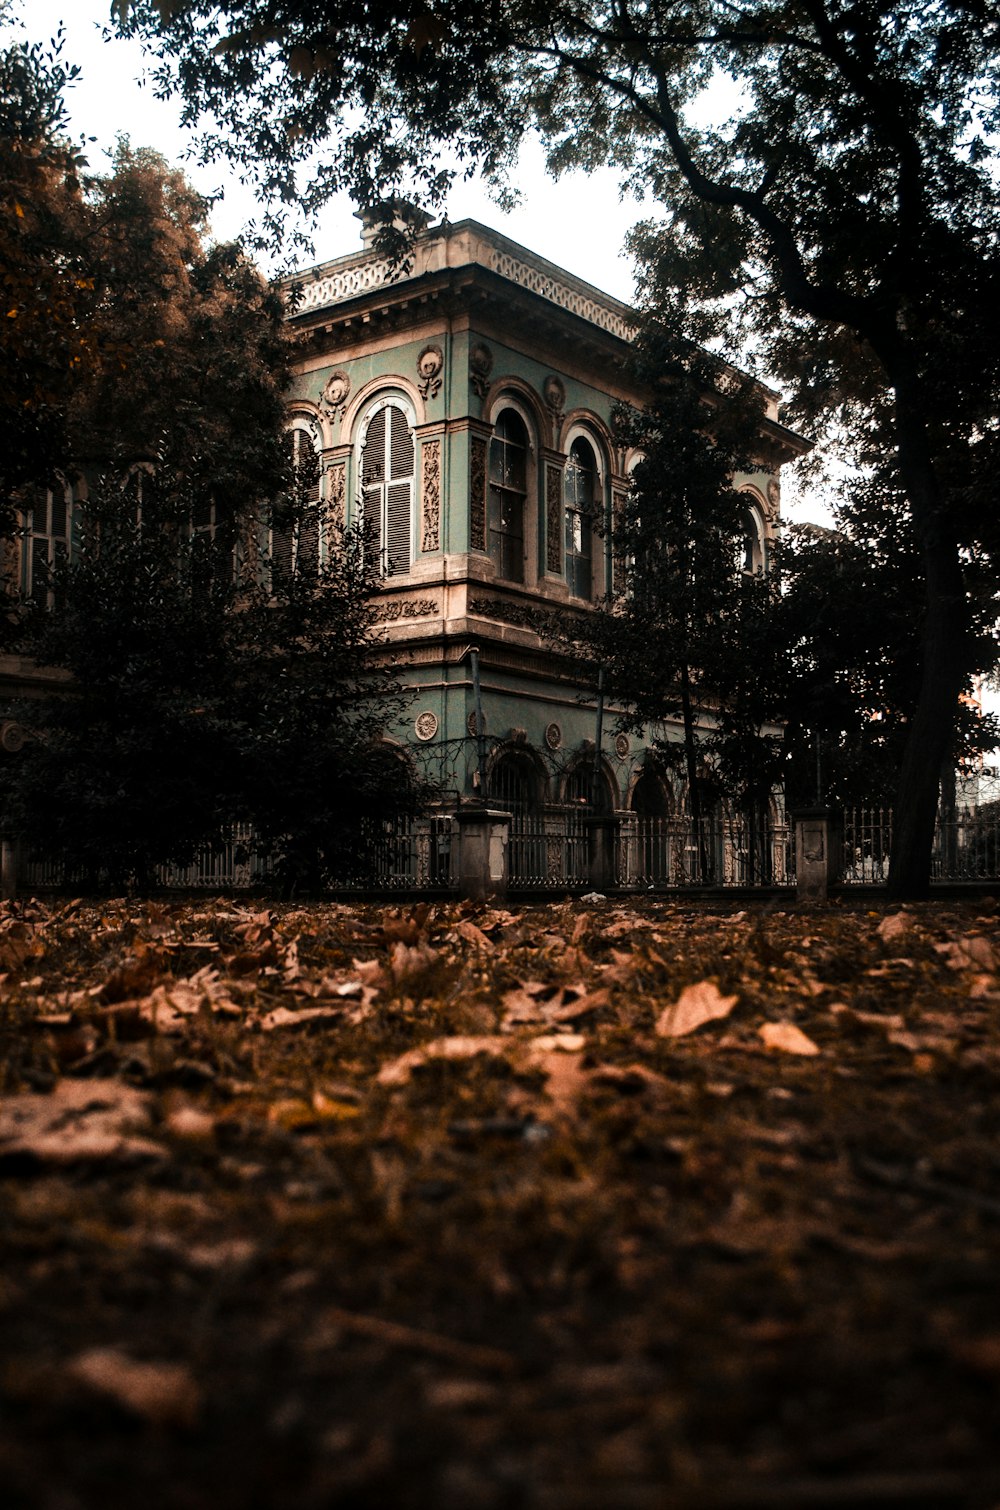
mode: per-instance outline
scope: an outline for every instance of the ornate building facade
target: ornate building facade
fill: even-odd
[[[384,583],[377,614],[413,701],[407,725],[395,735],[454,801],[485,795],[497,806],[544,815],[575,809],[670,816],[683,801],[647,757],[652,740],[615,733],[612,708],[604,721],[599,752],[595,688],[582,687],[544,629],[551,616],[586,611],[612,585],[611,519],[627,491],[635,457],[616,443],[611,427],[615,403],[644,401],[626,374],[634,319],[628,307],[481,224],[467,221],[420,230],[408,268],[398,274],[377,252],[367,226],[362,250],[315,267],[297,279],[292,318],[303,338],[291,400],[291,426],[320,455],[322,494],[340,517],[367,522]],[[766,391],[758,470],[737,480],[747,499],[747,564],[764,566],[779,514],[779,466],[806,446],[779,422],[777,395]]]

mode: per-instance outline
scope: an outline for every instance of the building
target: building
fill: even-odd
[[[271,559],[306,569],[323,549],[322,514],[367,524],[383,585],[376,610],[389,652],[412,698],[405,726],[390,730],[402,757],[415,762],[440,790],[440,815],[418,861],[399,865],[400,879],[454,878],[455,815],[481,802],[513,814],[509,866],[515,883],[540,886],[584,880],[588,874],[587,816],[618,816],[619,870],[630,879],[680,880],[702,864],[685,818],[685,799],[649,756],[655,738],[678,736],[668,725],[636,738],[615,731],[613,707],[601,721],[596,692],[554,648],[546,627],[553,617],[588,612],[613,584],[610,522],[626,494],[636,457],[615,442],[611,416],[618,401],[641,405],[644,397],[628,374],[633,315],[628,307],[476,221],[433,226],[401,205],[417,232],[409,262],[401,271],[376,249],[374,220],[365,219],[361,249],[299,274],[290,288],[290,320],[301,338],[288,418],[296,456],[315,452],[320,462],[317,522],[271,533]],[[779,512],[779,467],[806,445],[779,422],[777,394],[766,390],[759,470],[736,479],[747,500],[746,566],[764,568]],[[39,497],[5,563],[8,578],[30,589],[34,562],[51,562],[70,548],[71,494]],[[42,695],[51,678],[9,656],[0,667],[0,692],[9,697]],[[717,839],[714,879],[740,879],[740,845]],[[0,739],[16,747],[24,731],[4,725]]]
[[[651,741],[615,733],[610,709],[598,749],[597,700],[553,650],[544,627],[552,613],[584,612],[610,588],[614,569],[608,525],[625,494],[636,458],[616,444],[611,428],[614,405],[644,401],[626,374],[634,319],[628,307],[485,226],[472,221],[420,227],[408,266],[399,273],[377,252],[370,220],[360,250],[314,267],[296,280],[292,319],[303,338],[290,405],[296,447],[312,445],[321,457],[323,497],[338,516],[368,522],[384,585],[377,612],[412,699],[410,721],[394,734],[456,806],[482,796],[515,814],[512,867],[524,879],[575,874],[573,815],[598,812],[671,818],[684,804],[648,756]],[[806,446],[779,422],[777,394],[767,392],[758,471],[737,479],[747,498],[747,564],[763,566],[779,513],[779,466]],[[554,853],[554,833],[563,834],[562,854]]]

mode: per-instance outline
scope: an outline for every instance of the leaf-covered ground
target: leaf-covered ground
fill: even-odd
[[[231,901],[10,904],[0,914],[0,1497],[7,1510],[326,1510],[326,1506],[475,1510],[782,1506],[994,1507],[1000,1500],[1000,922],[993,902],[942,903],[899,912],[598,901],[519,908],[242,905]]]

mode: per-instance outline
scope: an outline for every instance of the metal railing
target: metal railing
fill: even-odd
[[[366,890],[389,891],[433,889],[451,889],[457,885],[457,874],[452,862],[457,826],[452,816],[435,816],[422,818],[402,817],[373,820],[363,826],[357,841],[344,856],[328,883],[331,890]]]
[[[508,840],[508,865],[509,885],[517,890],[573,889],[585,887],[589,881],[588,836],[583,814],[573,810],[546,814],[517,811],[513,813]]]
[[[328,884],[331,890],[401,890],[450,889],[458,883],[452,864],[456,824],[451,816],[401,817],[364,823],[356,840],[341,853]],[[228,828],[217,841],[203,845],[189,865],[165,864],[155,867],[152,876],[154,886],[169,890],[242,891],[274,881],[278,869],[272,856],[263,850],[252,826],[239,823]],[[41,891],[107,883],[106,876],[89,875],[52,855],[30,855],[24,864],[23,877],[27,888]]]
[[[794,840],[788,825],[741,815],[717,815],[702,819],[698,825],[686,817],[664,818],[624,815],[619,820],[618,855],[618,883],[626,888],[653,889],[703,885],[726,886],[759,886],[790,885],[794,883]]]
[[[1000,814],[991,803],[987,810],[958,812],[954,818],[938,818],[935,830],[931,867],[931,881],[943,882],[980,881],[1000,879]],[[892,842],[892,812],[888,806],[845,809],[843,881],[846,885],[881,884],[887,879]]]

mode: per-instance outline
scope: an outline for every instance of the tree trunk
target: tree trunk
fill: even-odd
[[[681,674],[681,696],[689,808],[694,829],[699,871],[698,880],[703,883],[708,880],[707,850],[702,826],[700,792],[697,771],[697,751],[690,689],[689,668],[685,662]]]
[[[907,375],[896,382],[896,416],[899,463],[924,564],[926,613],[923,627],[921,681],[916,707],[907,732],[895,805],[887,894],[896,901],[928,895],[940,773],[945,758],[952,752],[957,704],[965,679],[965,657],[968,611],[958,546],[944,519],[945,508],[928,450],[925,428],[912,392],[913,380]]]

